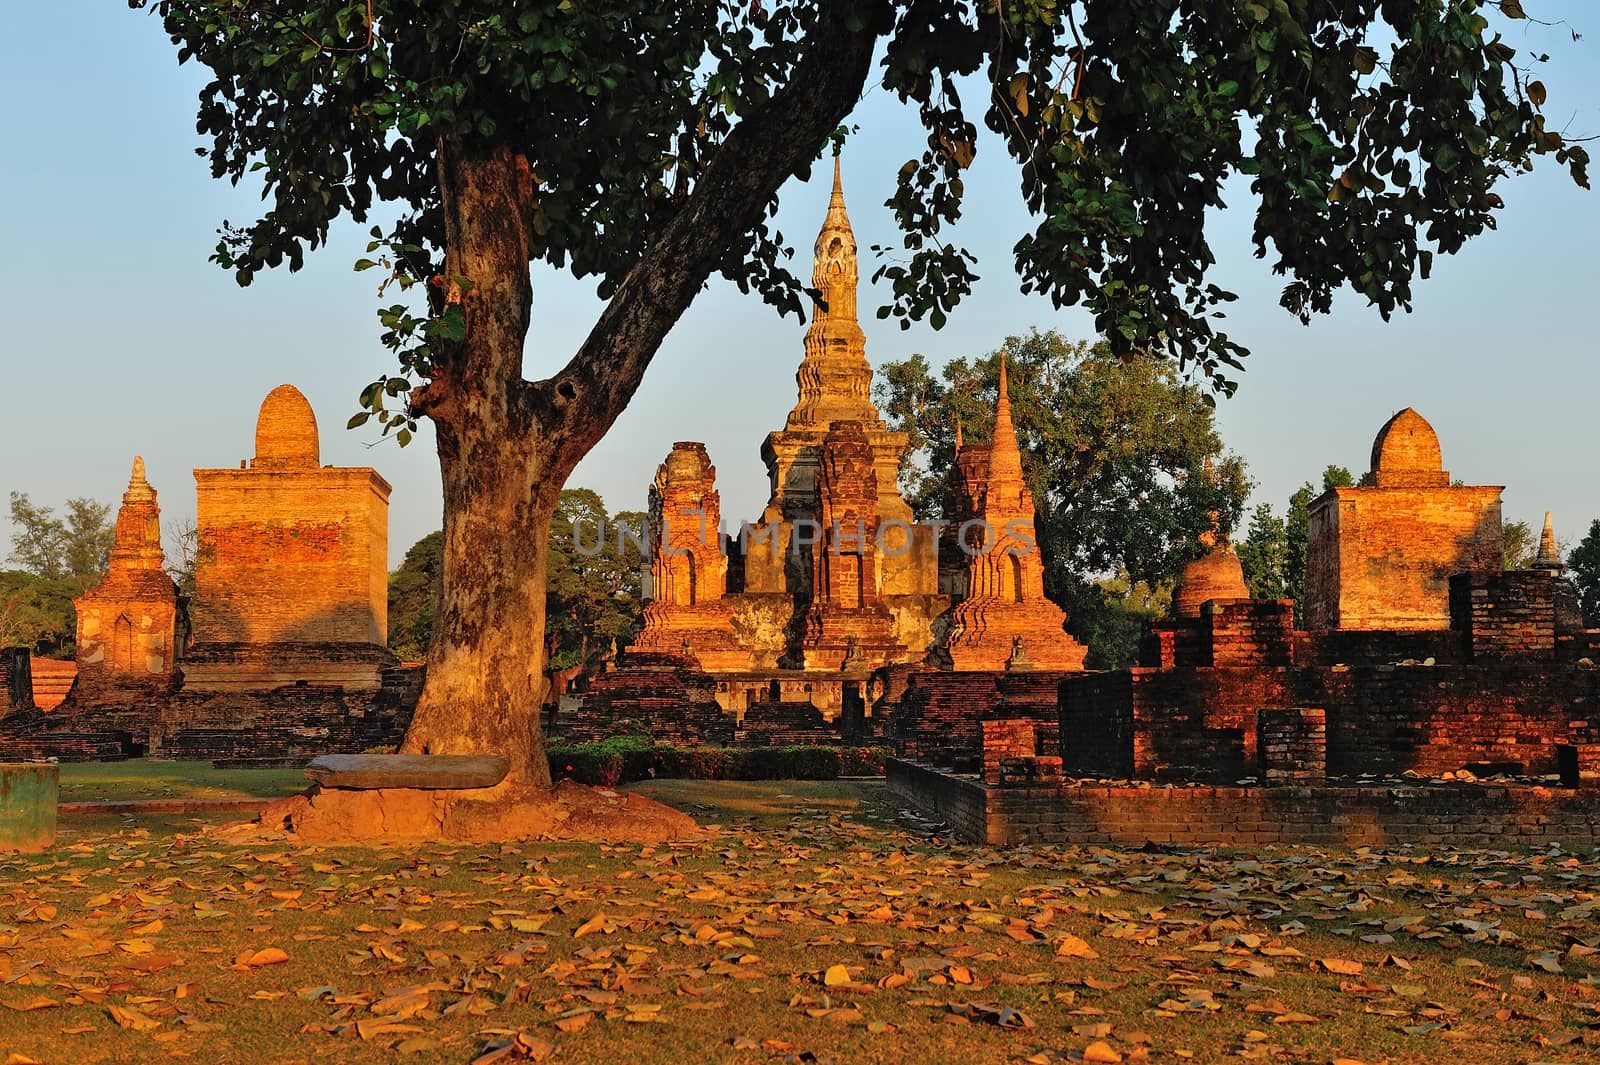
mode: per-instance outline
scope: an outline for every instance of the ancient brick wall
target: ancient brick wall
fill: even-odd
[[[886,770],[891,792],[925,814],[948,822],[962,839],[1002,846],[1043,843],[1140,845],[1150,843],[1259,846],[1269,844],[1368,846],[1396,845],[1530,847],[1593,846],[1600,842],[1600,789],[1567,790],[1525,786],[1463,785],[1247,788],[1243,787],[1110,785],[1074,782],[1027,787],[988,787],[976,778],[951,775],[904,760],[890,759]]]
[[[1311,504],[1308,533],[1305,616],[1307,629],[1443,629],[1450,624],[1448,579],[1458,572],[1497,573],[1502,565],[1501,487],[1448,486],[1442,487],[1357,487],[1332,489]]]
[[[1473,765],[1505,765],[1530,774],[1555,772],[1555,745],[1600,735],[1600,670],[1505,662],[1468,665],[1332,667],[1302,671],[1296,680],[1297,703],[1326,707],[1328,717],[1328,768],[1331,775],[1396,774],[1409,770],[1434,774]]]
[[[567,733],[574,742],[601,741],[618,730],[643,726],[657,742],[679,746],[726,745],[733,741],[735,722],[733,713],[724,711],[716,701],[716,681],[690,661],[671,655],[631,653],[623,666],[593,678]]]
[[[1138,667],[1128,671],[1062,679],[1060,686],[1062,755],[1066,772],[1072,775],[1232,781],[1255,773],[1256,742],[1255,713],[1259,707],[1294,704],[1288,668],[1210,668],[1164,671]]]
[[[1293,663],[1294,635],[1293,600],[1243,600],[1214,602],[1204,609],[1200,619],[1203,627],[1208,630],[1202,640],[1202,647],[1209,649],[1209,660],[1197,664],[1221,667],[1262,667],[1287,666]]]
[[[976,752],[981,746],[980,720],[999,700],[998,674],[983,672],[964,673],[940,671],[928,671],[914,675],[914,681],[889,715],[889,734],[899,748],[912,757],[936,750],[955,748]]]
[[[1476,660],[1498,659],[1532,661],[1553,659],[1556,654],[1556,576],[1550,571],[1527,570],[1486,575],[1458,574],[1449,579],[1452,629],[1465,634],[1471,657]]]
[[[988,719],[981,722],[982,772],[984,781],[991,784],[1000,784],[1002,762],[1007,759],[1032,758],[1036,754],[1035,723],[1024,719]]]
[[[1320,708],[1263,708],[1257,712],[1258,754],[1263,782],[1270,785],[1322,783],[1326,776],[1327,740],[1325,711]]]
[[[387,509],[390,486],[372,469],[328,467],[309,469],[196,470],[199,543],[196,562],[196,591],[190,612],[196,644],[345,643],[385,644],[387,636]]]
[[[1475,664],[1331,666],[1255,669],[1130,670],[1061,680],[1061,740],[1066,769],[1070,775],[1229,781],[1257,773],[1256,710],[1277,706],[1316,706],[1326,708],[1328,773],[1337,776],[1361,774],[1397,775],[1409,770],[1432,774],[1478,765],[1529,773],[1555,772],[1556,745],[1600,739],[1600,669],[1549,663],[1488,662]]]

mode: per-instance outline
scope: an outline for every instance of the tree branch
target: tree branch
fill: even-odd
[[[881,4],[833,0],[823,5],[804,57],[797,63],[786,86],[740,121],[727,137],[679,211],[627,275],[577,353],[556,376],[529,386],[538,396],[534,404],[556,414],[546,425],[555,447],[557,473],[566,474],[600,440],[631,400],[659,346],[722,260],[731,241],[754,227],[774,194],[787,178],[815,158],[825,140],[856,104],[869,73]],[[858,16],[864,26],[858,33],[847,28],[848,15]]]

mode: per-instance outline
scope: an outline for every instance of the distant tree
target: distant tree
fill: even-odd
[[[1247,583],[1255,596],[1266,598],[1292,598],[1295,602],[1296,622],[1302,622],[1310,506],[1319,496],[1335,488],[1353,486],[1357,481],[1346,467],[1329,465],[1322,472],[1320,492],[1308,481],[1292,494],[1283,517],[1278,518],[1268,503],[1259,504],[1255,509],[1245,537],[1237,546]]]
[[[925,148],[897,168],[892,207],[906,254],[879,267],[894,300],[882,313],[939,326],[976,280],[969,253],[949,241],[967,192],[992,201],[993,186],[967,185],[984,124],[1007,159],[1031,227],[1012,246],[1022,289],[1085,308],[1120,355],[1151,349],[1198,366],[1224,389],[1244,350],[1217,327],[1232,294],[1217,284],[1207,231],[1224,196],[1252,219],[1255,250],[1287,279],[1279,301],[1302,321],[1326,312],[1347,285],[1386,316],[1411,306],[1413,280],[1496,222],[1502,180],[1546,157],[1586,185],[1587,151],[1545,124],[1546,87],[1501,33],[1526,17],[1513,0],[1264,0],[1260,2],[879,0],[425,2],[129,0],[158,14],[180,60],[205,69],[196,122],[215,177],[260,185],[262,208],[242,225],[225,225],[214,258],[245,284],[269,267],[299,268],[344,217],[374,226],[370,261],[413,297],[387,297],[380,328],[399,365],[363,393],[363,409],[406,440],[421,417],[434,422],[443,487],[447,581],[427,681],[402,749],[510,754],[512,783],[548,784],[535,689],[544,653],[546,545],[561,486],[628,405],[662,342],[714,273],[795,312],[806,305],[771,217],[787,180],[804,174],[872,90],[899,101]],[[531,358],[532,262],[594,280],[607,305],[576,351]],[[525,380],[527,364],[550,368],[549,378]]]
[[[10,519],[15,531],[9,561],[36,576],[49,580],[73,579],[81,589],[89,586],[105,572],[108,553],[115,537],[110,506],[83,497],[67,500],[65,519],[56,517],[53,508],[33,504],[27,494],[13,491],[10,495]]]
[[[1136,664],[1139,641],[1148,622],[1163,617],[1169,612],[1174,582],[1164,581],[1154,587],[1144,582],[1130,583],[1124,573],[1113,577],[1073,583],[1067,587],[1063,605],[1069,615],[1069,626],[1090,651],[1085,664],[1088,669],[1120,669]]]
[[[165,569],[177,586],[180,595],[190,597],[194,596],[196,563],[198,548],[198,530],[195,518],[167,522],[164,529],[166,563]]]
[[[642,543],[647,515],[636,511],[608,515],[600,495],[588,489],[563,489],[551,535],[547,604],[547,632],[548,658],[552,671],[576,666],[587,672],[607,653],[613,640],[625,644],[634,634],[642,612],[641,575],[645,561],[635,545]],[[624,530],[633,537],[618,535]]]
[[[1289,542],[1285,520],[1275,515],[1270,504],[1262,502],[1253,509],[1245,537],[1235,545],[1247,585],[1255,598],[1277,599],[1290,597],[1289,568]]]
[[[956,424],[969,441],[987,440],[992,430],[1001,356],[1007,360],[1013,417],[1037,511],[1036,525],[1046,566],[1047,593],[1069,612],[1069,628],[1096,652],[1094,632],[1111,633],[1116,627],[1102,615],[1125,600],[1099,584],[1109,576],[1134,587],[1170,585],[1201,548],[1199,537],[1216,519],[1224,533],[1237,523],[1250,488],[1242,460],[1226,452],[1216,430],[1213,409],[1202,390],[1178,374],[1171,362],[1142,354],[1119,359],[1106,345],[1067,340],[1055,331],[1007,338],[1000,350],[978,358],[951,360],[936,379],[922,356],[886,363],[875,391],[890,427],[909,434],[901,479],[918,518],[940,517],[954,469]],[[1109,662],[1122,656],[1108,644],[1095,659]]]
[[[1538,546],[1538,536],[1528,522],[1518,520],[1503,523],[1502,529],[1503,543],[1503,569],[1508,571],[1527,569],[1536,558]]]
[[[547,587],[547,660],[549,670],[593,668],[608,650],[613,639],[623,643],[631,638],[641,616],[640,577],[643,561],[635,545],[642,543],[647,515],[637,512],[607,513],[601,497],[590,489],[563,489],[550,542]],[[432,532],[412,546],[389,580],[389,648],[404,661],[426,658],[443,581],[444,548],[442,531]],[[618,530],[624,528],[632,534],[619,540]]]
[[[25,647],[40,657],[73,658],[75,651],[76,622],[72,599],[83,590],[73,578],[48,579],[20,570],[0,571],[0,647]]]
[[[409,548],[400,566],[390,575],[388,597],[389,649],[403,661],[420,661],[425,658],[432,635],[434,614],[442,587],[443,555],[443,531],[436,531],[426,535]]]
[[[1568,574],[1578,589],[1582,616],[1587,627],[1600,627],[1600,518],[1591,523],[1587,533],[1567,557]]]

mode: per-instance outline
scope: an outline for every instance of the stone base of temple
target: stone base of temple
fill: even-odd
[[[498,788],[455,791],[415,788],[350,789],[312,787],[305,793],[266,806],[258,823],[243,831],[280,836],[305,845],[364,843],[390,844],[441,841],[482,843],[558,839],[653,843],[700,838],[704,833],[689,815],[643,797],[561,781],[550,789],[500,795]]]
[[[224,644],[198,645],[186,653],[181,663],[183,689],[189,693],[212,692],[260,692],[295,684],[338,687],[347,691],[377,691],[383,683],[382,670],[397,661],[386,648],[370,644],[277,644]]]
[[[951,668],[958,671],[997,671],[1016,664],[1043,671],[1082,671],[1087,654],[1087,648],[1063,630],[1064,614],[1051,603],[1020,604],[968,599],[952,609],[951,632],[943,649]]]
[[[735,723],[732,716],[724,713],[715,698],[717,683],[692,659],[678,654],[628,653],[623,665],[592,679],[576,717],[565,734],[576,742],[598,741],[615,734],[646,732],[659,742],[682,746],[718,746],[732,743]]]
[[[190,690],[187,686],[174,693],[162,689],[76,690],[57,710],[15,712],[0,720],[0,752],[15,757],[53,757],[63,761],[94,761],[143,756],[172,760],[205,760],[241,764],[300,764],[321,753],[351,753],[398,744],[414,709],[423,678],[422,669],[402,666],[392,660],[378,671],[378,685],[354,690],[325,684],[293,683],[269,689]]]

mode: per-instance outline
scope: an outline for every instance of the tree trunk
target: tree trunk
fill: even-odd
[[[424,690],[401,750],[410,753],[501,753],[512,757],[508,789],[544,786],[551,780],[539,725],[547,658],[545,636],[547,539],[560,490],[571,470],[621,415],[668,331],[728,253],[730,243],[756,226],[783,180],[809,163],[857,100],[869,69],[877,32],[890,23],[893,12],[880,2],[863,21],[853,0],[839,0],[822,13],[811,33],[811,46],[786,85],[730,132],[680,211],[653,238],[649,250],[629,272],[579,351],[552,379],[524,381],[520,370],[531,310],[528,228],[531,222],[532,180],[526,159],[505,149],[473,150],[448,137],[439,144],[439,173],[445,235],[444,293],[465,312],[463,340],[434,356],[427,385],[412,393],[412,412],[435,422],[444,488],[444,595],[435,619]]]
[[[544,692],[547,536],[566,471],[558,458],[559,435],[547,432],[548,416],[520,372],[531,306],[526,229],[529,188],[526,162],[506,151],[477,157],[448,140],[440,147],[440,177],[446,214],[446,268],[442,280],[450,301],[462,304],[466,335],[436,361],[433,377],[413,404],[435,422],[444,500],[443,598],[435,618],[424,689],[401,749],[406,753],[497,753],[511,758],[509,787],[548,786],[551,777],[542,743],[540,711]]]

